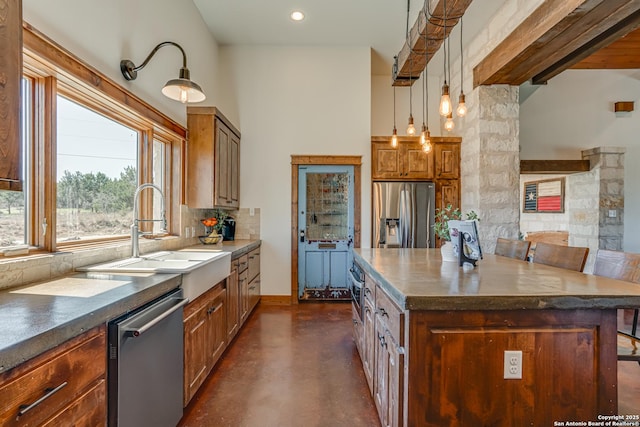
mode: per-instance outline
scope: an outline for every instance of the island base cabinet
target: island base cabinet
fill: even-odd
[[[529,310],[525,311],[466,311],[462,312],[410,311],[409,318],[408,370],[406,374],[407,426],[455,426],[488,425],[495,426],[554,425],[554,421],[597,421],[599,415],[617,415],[616,340],[616,310]],[[522,351],[522,379],[504,379],[504,353],[508,350]]]

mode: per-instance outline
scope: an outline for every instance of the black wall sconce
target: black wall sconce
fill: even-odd
[[[190,80],[190,73],[187,67],[187,60],[186,55],[182,47],[174,42],[167,41],[159,44],[154,48],[141,65],[137,66],[130,60],[125,59],[120,62],[120,68],[122,73],[126,80],[130,81],[136,79],[138,71],[145,67],[158,50],[163,47],[168,45],[172,45],[178,48],[182,52],[183,60],[183,64],[179,74],[179,78],[170,80],[165,85],[162,90],[162,93],[169,98],[185,103],[194,103],[203,101],[206,97],[199,85]]]

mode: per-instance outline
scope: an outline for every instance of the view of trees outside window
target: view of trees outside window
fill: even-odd
[[[58,242],[63,242],[112,236],[127,235],[133,220],[133,196],[138,182],[137,171],[138,132],[84,107],[62,96],[57,97],[57,214],[56,237]]]
[[[28,184],[25,180],[29,154],[27,149],[28,145],[27,142],[31,137],[30,131],[31,115],[31,107],[29,103],[31,88],[31,80],[24,78],[22,80],[22,92],[21,96],[22,102],[22,159],[23,165],[22,169],[23,191],[21,192],[0,190],[0,248],[26,244],[27,242],[27,231],[28,203],[26,203],[27,197]]]

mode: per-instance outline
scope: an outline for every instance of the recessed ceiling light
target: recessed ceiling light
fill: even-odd
[[[296,10],[292,12],[291,11],[290,17],[292,20],[297,21],[302,21],[305,17],[304,13],[300,11]]]

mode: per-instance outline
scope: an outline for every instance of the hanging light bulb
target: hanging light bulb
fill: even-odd
[[[407,134],[411,136],[415,135],[416,131],[414,124],[414,120],[412,114],[410,114],[408,121]]]
[[[442,87],[442,95],[441,97],[439,111],[441,116],[446,117],[452,113],[452,106],[450,97],[449,92],[449,86],[446,81]]]
[[[397,148],[398,142],[396,124],[396,88],[397,87],[393,86],[393,110],[394,108],[393,117],[393,130],[392,134],[391,143],[392,148]]]
[[[427,135],[426,136],[427,129],[425,124],[423,123],[421,131],[420,142],[421,145],[423,145],[426,143]]]
[[[464,81],[463,75],[464,69],[463,63],[464,58],[463,53],[463,41],[462,43],[463,35],[463,20],[461,16],[459,21],[460,27],[460,61],[461,67],[460,71],[461,81],[460,86],[461,84],[461,92],[460,92],[458,105],[456,111],[457,117],[464,117],[467,112],[467,108],[465,102],[465,96],[462,88]]]
[[[463,117],[465,116],[467,112],[467,108],[465,102],[465,96],[463,92],[461,92],[459,98],[459,102],[456,111],[457,116],[459,117]]]
[[[427,127],[427,129],[423,132],[425,136],[424,138],[424,142],[422,146],[422,151],[426,153],[428,153],[432,151],[432,144],[430,136],[430,132]]]
[[[454,122],[452,118],[452,113],[450,112],[447,116],[444,126],[445,130],[449,132],[451,132],[454,128],[455,127]]]

